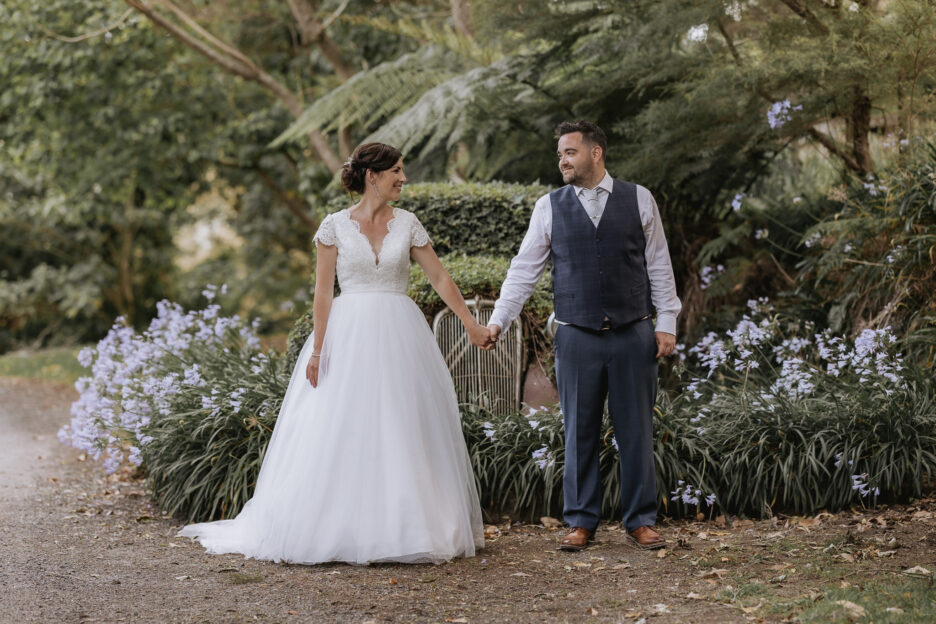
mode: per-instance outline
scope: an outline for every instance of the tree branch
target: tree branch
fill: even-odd
[[[825,35],[829,34],[829,30],[800,0],[781,0],[782,3],[799,16],[816,28],[821,34]]]
[[[68,37],[57,34],[42,24],[37,22],[38,27],[49,36],[61,41],[68,43],[77,43],[101,35],[122,25],[133,11],[133,9],[128,9],[125,13],[121,15],[116,22],[92,32],[83,35],[72,37]]]
[[[307,0],[287,0],[291,10],[297,21],[303,42],[309,44],[314,44],[326,58],[335,70],[342,82],[347,81],[355,72],[343,61],[341,50],[325,30],[326,26],[317,19],[315,7]],[[344,2],[342,6],[329,18],[328,25],[332,22],[348,3]]]
[[[724,39],[730,52],[734,58],[737,65],[741,67],[742,61],[738,52],[721,19],[716,20],[718,28]]]
[[[275,94],[295,118],[300,116],[303,110],[302,102],[291,90],[255,64],[247,56],[219,40],[196,24],[189,16],[179,17],[185,24],[194,24],[193,29],[205,38],[198,38],[161,15],[152,7],[139,0],[124,0],[129,6],[143,14],[155,24],[168,32],[175,38],[223,69],[235,75],[262,85]],[[319,157],[333,174],[341,168],[341,161],[332,149],[324,135],[317,131],[308,134],[312,145]],[[166,0],[157,0],[168,6],[176,16],[184,15],[183,11]]]
[[[191,17],[174,4],[168,0],[155,0],[166,7],[186,25],[199,35],[208,41],[214,46],[233,57],[237,58],[247,65],[254,65],[250,59],[238,50],[212,35],[212,34],[202,27]]]
[[[814,128],[810,127],[807,131],[808,135],[814,139],[824,147],[831,153],[842,160],[848,167],[859,173],[865,173],[864,170],[853,156],[845,151],[830,137],[820,132]]]
[[[465,36],[472,36],[469,0],[451,0],[450,4],[453,23],[456,31]]]

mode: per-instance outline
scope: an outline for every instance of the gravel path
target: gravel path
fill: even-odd
[[[56,441],[56,430],[68,420],[68,404],[76,397],[69,387],[46,382],[0,378],[0,588],[0,623],[93,622],[324,622],[611,622],[640,623],[744,622],[755,618],[742,600],[725,598],[725,591],[745,579],[775,577],[796,550],[771,550],[770,540],[809,538],[817,556],[830,558],[818,546],[862,530],[868,519],[846,516],[817,519],[810,527],[776,520],[717,527],[714,523],[684,524],[664,529],[672,547],[662,554],[628,548],[618,527],[604,525],[594,546],[580,553],[561,553],[555,549],[559,533],[537,526],[501,524],[478,557],[442,565],[296,566],[246,560],[238,555],[207,556],[195,542],[174,536],[181,523],[153,509],[140,482],[121,474],[105,477],[102,467]],[[929,554],[936,535],[932,521],[901,538],[901,524],[885,520],[900,539]],[[921,561],[920,552],[901,551],[889,561],[894,569]],[[786,590],[782,584],[769,586],[793,599],[812,583],[804,576]],[[759,612],[759,621],[781,621],[786,614]]]

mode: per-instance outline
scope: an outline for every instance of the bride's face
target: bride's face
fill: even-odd
[[[401,158],[394,166],[387,170],[379,172],[375,176],[375,183],[380,197],[387,201],[393,201],[399,199],[401,195],[403,185],[408,181],[403,170],[403,162]]]

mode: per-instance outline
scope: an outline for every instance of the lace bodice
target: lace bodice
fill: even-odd
[[[351,218],[349,209],[345,209],[327,216],[322,222],[313,240],[326,245],[337,245],[337,277],[342,293],[387,291],[405,293],[408,285],[411,247],[421,247],[431,242],[427,232],[414,214],[399,208],[393,208],[393,216],[387,224],[387,232],[377,255],[367,237],[361,232],[359,224]]]

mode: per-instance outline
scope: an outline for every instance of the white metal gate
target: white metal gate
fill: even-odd
[[[522,324],[516,319],[509,330],[491,351],[484,351],[472,345],[459,319],[448,307],[435,316],[433,323],[433,332],[453,379],[459,402],[472,402],[482,405],[499,415],[520,409],[522,386],[522,366],[524,362]],[[493,311],[493,301],[472,299],[465,301],[474,316],[482,326],[487,324]]]

